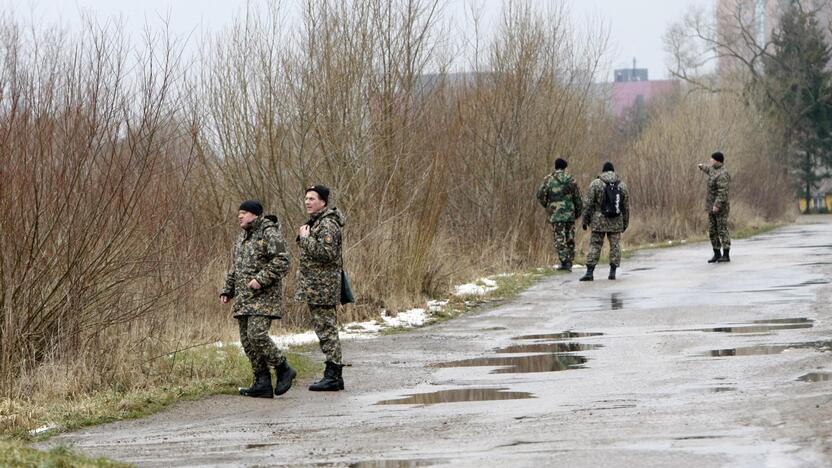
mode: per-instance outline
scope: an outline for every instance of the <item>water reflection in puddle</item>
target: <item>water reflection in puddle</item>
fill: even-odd
[[[766,345],[742,347],[709,351],[707,355],[714,357],[735,356],[766,355],[779,354],[790,349],[806,349],[813,348],[819,351],[832,351],[832,341],[820,341],[818,342],[807,342],[782,345]]]
[[[603,335],[603,333],[593,332],[579,332],[565,331],[565,332],[546,334],[541,334],[525,335],[512,338],[514,340],[559,340],[577,338],[599,336]]]
[[[595,344],[586,344],[574,342],[555,342],[553,343],[537,343],[513,345],[495,349],[495,352],[500,353],[558,353],[582,351],[599,349],[603,345]]]
[[[527,356],[486,357],[432,364],[430,367],[445,368],[468,367],[481,367],[485,366],[498,368],[491,371],[491,374],[553,372],[579,368],[589,360],[583,356],[563,354],[538,354]]]
[[[406,404],[419,404],[426,405],[431,404],[464,402],[502,400],[535,398],[530,392],[524,392],[506,391],[506,388],[474,388],[472,389],[456,389],[418,394],[412,394],[400,399],[385,400],[375,403],[379,405]]]
[[[734,325],[708,328],[685,329],[675,330],[662,330],[662,332],[672,332],[676,331],[683,332],[699,331],[704,332],[729,333],[765,333],[777,330],[799,329],[812,328],[814,320],[803,318],[787,318],[783,319],[778,319],[760,320],[752,321],[747,324],[738,324]]]
[[[620,293],[613,293],[610,300],[611,304],[611,309],[614,310],[618,310],[623,309],[623,306],[624,302],[622,297],[621,297]]]
[[[814,372],[803,375],[796,380],[807,382],[814,382],[827,381],[832,380],[832,373]]]

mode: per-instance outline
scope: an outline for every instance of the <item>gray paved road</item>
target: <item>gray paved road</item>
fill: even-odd
[[[594,283],[578,283],[579,272],[545,280],[506,305],[410,333],[346,344],[345,356],[354,366],[345,369],[348,392],[315,395],[299,385],[279,400],[255,400],[225,395],[183,404],[155,416],[91,428],[52,439],[49,444],[68,443],[85,452],[151,466],[243,466],[304,465],[376,467],[448,465],[465,466],[832,466],[832,217],[817,217],[752,239],[735,242],[731,264],[706,265],[711,250],[703,244],[642,252],[625,262],[618,281],[608,281],[603,267]]]

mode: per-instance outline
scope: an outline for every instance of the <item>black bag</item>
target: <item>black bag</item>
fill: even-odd
[[[622,196],[618,181],[614,182],[605,182],[601,207],[601,211],[604,216],[612,218],[617,217],[621,215],[621,200]]]
[[[342,270],[341,273],[341,280],[340,303],[343,304],[354,303],[355,299],[352,291],[350,285],[346,272]]]

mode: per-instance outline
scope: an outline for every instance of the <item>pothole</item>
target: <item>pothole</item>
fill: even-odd
[[[832,373],[820,372],[812,372],[802,376],[797,379],[798,381],[809,382],[816,382],[827,381],[832,380]]]
[[[407,404],[419,404],[423,405],[444,403],[467,402],[501,400],[524,399],[535,398],[531,393],[527,392],[507,391],[507,388],[469,388],[467,389],[456,389],[446,390],[428,393],[411,394],[399,399],[384,400],[375,404],[380,405]]]
[[[752,321],[742,324],[732,324],[728,326],[722,326],[706,328],[683,329],[677,330],[663,330],[660,332],[691,332],[695,331],[721,333],[765,333],[778,330],[801,329],[812,328],[814,320],[801,317],[797,318],[773,319]]]
[[[537,354],[528,356],[486,357],[432,364],[430,367],[444,368],[469,367],[498,367],[490,372],[491,374],[554,372],[580,368],[588,359],[584,356],[565,354]]]
[[[597,344],[588,344],[573,342],[554,342],[550,343],[536,343],[512,345],[495,349],[496,353],[559,353],[583,351],[599,349],[604,346]]]
[[[713,357],[736,356],[766,355],[779,354],[790,349],[815,349],[819,351],[832,351],[832,341],[819,341],[815,342],[806,342],[781,345],[762,345],[723,349],[709,351],[706,355]]]
[[[565,332],[546,334],[541,334],[525,335],[512,338],[514,340],[560,340],[576,338],[591,337],[604,335],[603,333],[595,332],[579,332],[565,331]]]

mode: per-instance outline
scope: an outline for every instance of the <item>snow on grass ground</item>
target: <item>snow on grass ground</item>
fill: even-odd
[[[414,308],[389,316],[387,311],[382,310],[378,319],[361,322],[353,322],[342,325],[339,334],[340,340],[370,339],[377,336],[387,329],[410,328],[420,327],[431,321],[434,315],[441,313],[451,300],[429,300],[423,308]],[[502,278],[514,276],[516,274],[501,274],[488,278],[481,278],[475,282],[456,286],[453,294],[458,297],[485,296],[499,289],[498,282],[491,278],[497,277]],[[317,343],[318,339],[313,330],[300,333],[271,336],[280,348]]]

